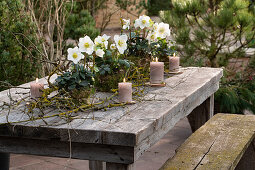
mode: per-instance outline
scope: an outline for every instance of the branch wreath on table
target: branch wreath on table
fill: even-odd
[[[173,42],[167,39],[170,35],[170,29],[168,24],[164,23],[155,23],[147,16],[143,15],[134,21],[133,27],[130,24],[130,20],[121,19],[122,30],[120,35],[115,35],[112,42],[109,36],[105,35],[96,37],[93,42],[88,35],[79,39],[78,46],[67,50],[68,54],[67,59],[71,61],[71,67],[67,70],[62,70],[62,65],[57,65],[54,70],[48,77],[48,87],[45,89],[43,84],[38,83],[38,82],[31,84],[31,95],[17,100],[12,100],[10,92],[10,103],[4,103],[2,107],[8,107],[9,111],[6,117],[8,123],[13,123],[33,121],[41,119],[48,125],[47,119],[53,117],[58,117],[68,122],[72,121],[76,117],[78,112],[89,113],[94,110],[106,110],[113,107],[125,106],[127,104],[142,101],[148,87],[145,86],[146,82],[156,82],[160,84],[164,83],[164,63],[157,60],[166,61],[170,61],[169,57],[175,53],[175,47]],[[13,109],[21,108],[25,105],[23,110],[24,114],[28,115],[28,119],[24,119],[14,122],[8,121],[8,117],[11,113]],[[169,64],[170,67],[179,68],[179,62],[179,58],[175,58],[178,62]],[[50,80],[56,73],[58,76],[53,83]],[[102,92],[106,92],[107,96],[104,96]]]

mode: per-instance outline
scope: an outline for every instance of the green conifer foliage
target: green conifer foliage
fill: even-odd
[[[28,15],[24,11],[24,7],[21,0],[1,0],[0,3],[0,81],[4,81],[13,85],[18,85],[34,79],[34,78],[38,76],[38,70],[40,66],[38,62],[39,54],[35,48],[40,48],[36,45],[38,45],[32,23]],[[0,90],[3,90],[4,88],[0,86]]]
[[[172,28],[172,34],[177,45],[177,49],[182,58],[182,66],[196,66],[227,67],[229,63],[229,59],[233,58],[246,57],[250,58],[250,64],[241,70],[232,69],[225,69],[225,76],[222,80],[219,91],[216,93],[215,97],[216,103],[220,105],[220,112],[242,113],[246,109],[253,111],[255,114],[255,80],[254,82],[255,72],[254,62],[255,54],[253,53],[246,53],[247,48],[254,46],[255,34],[255,15],[254,0],[172,0],[172,9],[163,13],[163,20],[169,23]]]
[[[81,8],[80,4],[74,2],[72,12],[67,19],[65,29],[64,39],[66,39],[70,38],[76,40],[77,40],[85,35],[89,35],[92,39],[96,38],[99,34],[99,29],[95,28],[95,23],[94,19],[90,14],[88,10],[85,10]]]
[[[187,63],[194,63],[193,60],[198,61],[202,58],[205,64],[214,67],[223,66],[227,63],[218,61],[227,60],[233,57],[241,57],[245,55],[243,51],[255,37],[255,17],[254,12],[248,9],[250,5],[249,0],[191,0],[187,1],[181,0],[173,0],[173,8],[164,14],[164,18],[165,22],[168,22],[173,29],[172,32],[177,44],[179,44],[179,50],[185,61],[191,61]]]

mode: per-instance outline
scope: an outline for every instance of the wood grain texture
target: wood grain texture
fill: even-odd
[[[217,114],[204,125],[189,137],[178,149],[176,154],[173,158],[168,160],[161,169],[162,170],[187,169],[187,170],[200,169],[202,170],[207,169],[219,169],[224,170],[235,169],[243,155],[254,139],[255,135],[255,116],[251,115],[247,116],[247,115],[220,114],[219,114]],[[252,161],[248,161],[254,166],[255,157],[252,157]],[[247,159],[243,162],[247,163]],[[253,155],[254,153],[254,147],[253,149]]]
[[[134,162],[134,151],[132,147],[124,146],[107,145],[97,144],[92,144],[80,143],[72,142],[70,148],[70,142],[61,142],[57,140],[41,140],[24,138],[10,137],[0,137],[0,152],[8,153],[27,154],[45,156],[69,158],[88,160],[93,160],[113,162],[125,164],[130,164]]]
[[[200,105],[193,110],[187,117],[189,121],[192,131],[193,132],[194,132],[207,122],[213,115],[214,109],[214,94],[207,99]]]
[[[89,169],[92,170],[106,170],[106,163],[101,161],[89,161]]]
[[[69,142],[71,136],[71,141],[75,143],[115,146],[123,146],[133,148],[134,154],[133,160],[135,160],[152,145],[158,141],[165,134],[182,118],[190,114],[195,108],[201,104],[218,90],[220,78],[222,77],[222,69],[216,68],[201,68],[192,67],[188,68],[182,68],[182,74],[175,75],[166,79],[166,87],[147,87],[143,101],[132,105],[128,105],[124,107],[117,107],[106,110],[108,111],[101,110],[85,113],[77,113],[76,119],[67,124],[61,119],[57,117],[47,119],[48,125],[42,120],[38,120],[30,122],[11,124],[2,124],[7,122],[6,117],[8,110],[3,111],[0,115],[0,136],[15,138],[26,138],[47,141],[53,140],[61,143]],[[18,121],[28,119],[27,115],[22,114],[24,107],[21,106],[11,112],[9,116],[9,121]],[[8,99],[6,95],[8,91],[0,92],[0,99],[8,103]],[[15,96],[16,90],[11,89],[12,96]],[[22,85],[29,87],[29,83]],[[57,113],[53,110],[51,114]],[[40,81],[46,83],[44,79]]]
[[[1,170],[9,170],[10,160],[10,154],[8,153],[4,153],[0,152],[0,166]]]
[[[107,161],[106,166],[106,170],[132,170],[136,169],[134,168],[134,164],[127,165],[123,164],[113,163],[108,163]]]

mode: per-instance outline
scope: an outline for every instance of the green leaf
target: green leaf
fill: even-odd
[[[85,79],[85,73],[84,72],[80,72],[80,77],[81,75],[82,79]]]
[[[88,86],[89,82],[86,80],[82,80],[80,83],[80,85],[84,87]]]
[[[99,68],[96,66],[95,65],[94,70],[96,73],[99,72]]]
[[[69,86],[68,89],[68,90],[72,90],[75,89],[76,85],[74,84],[73,84]]]

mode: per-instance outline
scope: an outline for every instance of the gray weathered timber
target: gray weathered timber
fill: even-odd
[[[109,156],[106,156],[104,161],[109,162],[130,164],[140,157],[148,148],[158,141],[165,134],[181,119],[188,115],[197,107],[203,103],[218,90],[220,78],[222,77],[222,69],[216,68],[202,68],[191,67],[180,69],[184,73],[167,78],[165,87],[150,87],[146,88],[145,95],[142,101],[132,105],[128,105],[124,107],[117,107],[106,110],[108,111],[101,110],[83,113],[77,113],[75,118],[71,123],[66,123],[61,119],[57,117],[41,120],[19,123],[4,124],[7,120],[8,108],[0,113],[0,137],[9,140],[18,138],[48,142],[46,146],[52,141],[58,142],[64,146],[59,146],[63,151],[69,142],[86,145],[91,144],[96,147],[97,146],[123,147],[132,148],[133,155],[129,156],[123,161],[115,160],[119,158],[113,156],[112,160],[107,160]],[[8,121],[11,122],[26,120],[29,116],[22,113],[24,106],[20,106],[11,111],[8,117]],[[7,91],[0,92],[0,101],[8,103]],[[4,147],[5,144],[1,144],[0,151],[8,151],[9,148],[14,153],[15,149],[8,146]],[[13,98],[17,98],[16,90],[10,90]],[[22,153],[33,154],[37,154],[28,150],[24,149]],[[98,160],[103,161],[103,159],[98,159],[89,156],[87,159],[92,160]],[[38,155],[49,155],[49,149],[46,153],[39,152]],[[61,157],[68,157],[70,156],[63,152]],[[78,157],[79,155],[74,158],[85,159],[85,156]],[[22,87],[29,87],[29,83],[22,85]],[[57,112],[53,109],[49,114],[54,114]],[[41,82],[46,83],[45,79],[40,79]],[[44,124],[46,120],[49,124]],[[104,95],[109,97],[109,94]]]
[[[92,170],[106,170],[106,163],[101,161],[89,161],[89,169]]]
[[[11,154],[7,153],[0,152],[0,164],[1,170],[9,170],[10,159],[10,155]]]
[[[127,165],[123,164],[113,163],[107,162],[106,165],[106,169],[109,170],[133,170],[134,168],[134,164]]]
[[[92,160],[106,161],[119,163],[126,164],[130,164],[134,162],[134,151],[133,147],[125,146],[108,145],[96,144],[80,143],[72,142],[70,150],[70,142],[62,142],[54,139],[50,140],[41,140],[24,138],[10,137],[0,137],[0,151],[3,152],[22,154],[28,154],[35,155],[48,156],[68,158],[70,157],[75,159]]]
[[[194,132],[209,120],[213,115],[214,109],[213,111],[214,105],[214,95],[212,95],[203,103],[196,108],[187,116],[190,124],[191,126],[192,132]]]
[[[255,128],[255,115],[245,115],[223,114],[217,114],[212,118],[188,138],[178,149],[176,154],[173,158],[168,160],[160,170],[166,170],[183,169],[187,170],[200,169],[202,170],[207,169],[212,169],[231,170],[235,169],[250,170],[255,169],[255,152],[254,148]]]

